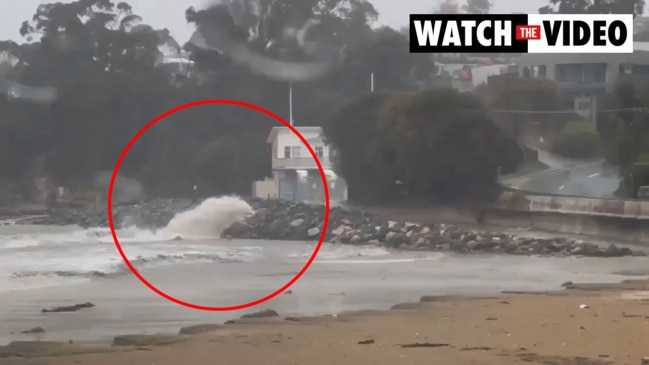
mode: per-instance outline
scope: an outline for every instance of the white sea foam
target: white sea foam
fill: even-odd
[[[179,236],[185,239],[195,239],[218,238],[224,230],[236,222],[250,215],[254,214],[254,211],[248,203],[237,197],[221,197],[217,198],[210,198],[204,201],[198,206],[191,210],[177,214],[161,232],[164,237],[171,238]]]
[[[303,243],[262,242],[248,241],[224,241],[219,238],[223,230],[235,222],[253,213],[253,209],[242,199],[235,197],[219,197],[207,199],[194,209],[176,215],[165,228],[155,231],[144,230],[136,227],[127,227],[116,232],[120,245],[131,263],[137,268],[197,262],[212,262],[224,264],[237,263],[244,264],[264,260],[280,260],[303,264],[312,255],[313,245]],[[81,229],[77,227],[9,226],[0,226],[0,291],[32,288],[70,283],[130,273],[116,249],[110,229],[103,228]],[[380,257],[391,254],[386,249],[374,246],[358,247],[324,244],[318,256],[318,262],[361,264],[366,262],[381,263]],[[183,240],[176,240],[179,235]]]

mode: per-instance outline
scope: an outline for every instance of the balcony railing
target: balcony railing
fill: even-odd
[[[558,86],[562,92],[568,95],[574,95],[591,96],[593,95],[600,96],[606,93],[608,84],[604,83],[586,83],[564,82],[558,82]]]
[[[317,165],[315,161],[312,157],[305,157],[303,158],[273,158],[272,163],[272,169],[318,169]],[[331,163],[329,159],[325,158],[319,158],[321,164],[323,168],[327,169],[331,169]]]
[[[560,88],[569,91],[595,91],[605,89],[608,85],[604,82],[575,82],[559,81],[558,84]]]

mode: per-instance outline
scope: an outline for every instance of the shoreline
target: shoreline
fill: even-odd
[[[4,333],[0,333],[0,346],[12,341],[31,339],[19,333],[39,326],[48,331],[39,338],[43,340],[63,341],[89,339],[109,339],[116,335],[133,331],[156,332],[174,330],[178,327],[213,320],[223,322],[239,315],[270,308],[286,315],[321,315],[366,308],[385,309],[395,303],[416,300],[421,294],[450,295],[492,295],[504,290],[548,290],[557,288],[565,281],[612,283],[627,279],[648,276],[645,258],[571,258],[518,257],[505,255],[424,255],[414,252],[358,257],[355,252],[330,246],[325,247],[305,276],[290,288],[290,294],[281,294],[263,305],[234,312],[205,312],[182,307],[156,295],[131,274],[29,290],[8,291],[0,295],[0,322],[4,323]],[[296,256],[291,261],[262,260],[247,264],[185,263],[144,268],[139,271],[148,281],[164,292],[187,302],[207,306],[234,306],[262,298],[286,284],[304,266],[304,257],[312,252],[313,245],[289,245],[279,250],[284,253],[293,252]],[[87,303],[92,303],[97,307],[73,313],[42,314],[41,310]],[[229,279],[225,282],[204,282],[204,276]],[[275,251],[279,246],[267,245],[267,250]]]
[[[327,230],[323,233],[324,207],[310,204],[227,196],[202,201],[159,199],[137,205],[124,205],[114,208],[114,218],[118,225],[125,224],[145,230],[158,230],[167,226],[177,213],[190,214],[217,214],[213,228],[201,227],[226,239],[256,239],[290,241],[312,241],[321,237],[326,242],[357,246],[379,244],[385,247],[426,252],[489,253],[519,255],[610,257],[635,256],[647,256],[647,247],[639,242],[635,244],[615,239],[604,239],[588,236],[570,239],[565,235],[539,230],[539,237],[515,233],[516,229],[534,228],[513,224],[509,227],[480,223],[471,223],[468,212],[461,213],[462,208],[442,207],[431,207],[423,209],[336,207],[330,209]],[[77,209],[53,210],[47,218],[25,219],[19,220],[18,225],[29,224],[50,226],[77,225],[82,228],[105,227],[108,223],[104,212],[93,212]],[[175,239],[182,239],[187,232],[181,231],[174,234]]]
[[[204,323],[186,327],[175,333],[152,335],[125,334],[114,339],[114,346],[85,343],[22,342],[0,348],[0,357],[5,365],[42,364],[71,364],[154,363],[158,365],[172,364],[174,359],[185,358],[193,365],[212,364],[216,356],[226,363],[252,364],[256,361],[272,364],[286,364],[285,356],[299,357],[311,364],[329,364],[335,361],[350,365],[373,356],[369,352],[386,357],[382,362],[378,356],[373,363],[390,364],[389,360],[408,358],[417,364],[431,363],[431,356],[442,364],[467,363],[476,356],[485,364],[511,364],[526,359],[533,362],[571,364],[639,363],[649,341],[637,331],[644,331],[649,314],[649,280],[625,280],[617,284],[572,284],[563,289],[548,291],[503,292],[495,295],[454,296],[450,295],[422,296],[420,300],[396,304],[387,310],[365,310],[344,312],[328,316],[285,317],[276,313],[264,318],[249,318],[228,323]],[[290,353],[279,356],[273,361],[267,357],[279,348]],[[320,338],[320,343],[303,343]],[[6,356],[12,352],[25,357]],[[229,353],[222,352],[232,347],[236,350]],[[337,337],[339,344],[332,341],[331,336]]]

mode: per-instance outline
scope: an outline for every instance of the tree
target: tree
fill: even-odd
[[[370,39],[358,46],[350,48],[346,53],[346,57],[340,66],[333,72],[331,77],[321,82],[329,87],[337,85],[345,85],[350,95],[356,95],[370,91],[370,75],[374,73],[376,90],[392,91],[412,89],[419,81],[424,83],[430,79],[434,64],[430,58],[419,54],[411,54],[409,50],[409,44],[405,36],[391,28],[383,27],[376,30]]]
[[[344,177],[348,185],[350,197],[356,200],[368,202],[384,194],[393,195],[398,192],[394,183],[398,177],[393,169],[396,162],[394,151],[381,144],[381,135],[376,125],[379,109],[384,102],[390,96],[379,93],[368,95],[346,105],[336,112],[332,120],[324,126],[324,136],[337,153],[334,157],[334,165],[338,174]],[[371,184],[367,184],[368,180],[374,180]]]
[[[635,197],[639,186],[649,184],[649,180],[644,181],[634,176],[635,164],[642,161],[643,156],[649,151],[649,118],[646,112],[640,110],[649,106],[649,90],[631,82],[623,82],[618,84],[605,101],[604,108],[618,110],[613,113],[608,113],[599,121],[600,134],[607,152],[607,158],[609,162],[619,167],[620,173],[623,177],[618,194],[628,197]]]
[[[39,6],[32,21],[22,23],[21,33],[28,38],[39,36],[35,43],[10,48],[16,59],[16,81],[26,85],[54,87],[58,90],[57,99],[50,105],[27,105],[13,100],[7,107],[16,109],[12,119],[2,124],[9,129],[9,136],[19,144],[12,151],[26,159],[22,166],[29,166],[33,160],[45,157],[44,170],[59,184],[71,185],[98,170],[110,169],[124,146],[136,131],[159,112],[158,107],[168,104],[174,94],[169,75],[158,67],[162,53],[159,47],[169,43],[168,32],[140,24],[141,18],[133,14],[128,4],[101,0],[81,0],[70,3],[46,4]],[[135,153],[131,156],[136,160],[142,157]],[[132,167],[126,164],[126,170]],[[13,175],[20,174],[14,170]]]
[[[345,48],[359,43],[372,33],[370,25],[378,15],[371,5],[363,0],[307,0],[299,2],[284,0],[272,2],[264,2],[241,0],[226,4],[219,4],[200,11],[189,8],[186,13],[188,22],[196,24],[197,29],[192,42],[200,47],[221,52],[238,64],[250,68],[253,72],[279,81],[308,81],[321,78],[333,68],[339,61]],[[258,6],[248,6],[253,3]]]
[[[488,14],[492,6],[491,2],[488,0],[467,0],[466,3],[462,6],[462,10],[470,14]]]
[[[641,108],[647,105],[646,100],[641,91],[634,84],[626,82],[618,84],[614,90],[605,101],[605,107],[619,111],[607,114],[600,122],[600,129],[605,142],[609,147],[609,153],[608,157],[611,162],[620,166],[625,166],[634,162],[641,151],[641,143],[643,138],[648,132],[645,122],[647,119],[644,113],[634,111],[634,109]]]
[[[440,14],[456,14],[460,13],[460,7],[456,0],[444,0],[439,3],[436,6],[433,10],[433,13]]]
[[[493,198],[498,191],[496,181],[498,171],[509,172],[522,162],[522,153],[512,140],[505,137],[486,115],[481,102],[475,95],[460,93],[456,90],[448,88],[438,88],[416,93],[371,95],[343,107],[331,122],[325,125],[325,135],[340,154],[335,168],[347,181],[354,199],[365,202],[376,202],[385,199],[430,199],[444,202]]]
[[[550,141],[552,152],[569,158],[580,159],[591,159],[597,157],[601,151],[601,142],[599,136],[596,134],[591,121],[573,121],[567,123],[557,135]]]
[[[524,111],[557,111],[563,109],[563,100],[557,84],[550,80],[525,78],[517,75],[503,75],[492,79],[488,84],[478,87],[477,92],[484,101],[487,107],[492,110],[492,114],[495,121],[509,136],[517,139],[529,134],[534,124],[538,124],[540,129],[538,133],[543,134],[557,132],[561,129],[570,115],[525,113]]]
[[[209,77],[210,83],[230,97],[241,96],[251,102],[269,106],[282,115],[288,116],[287,101],[288,81],[293,81],[296,100],[295,116],[297,124],[322,125],[329,114],[314,111],[323,107],[316,96],[325,94],[332,103],[365,93],[370,90],[370,74],[374,72],[377,88],[390,90],[411,88],[429,77],[431,62],[426,56],[410,54],[407,39],[387,27],[373,31],[370,26],[377,16],[376,10],[366,1],[349,0],[292,2],[281,0],[273,3],[266,13],[257,11],[250,1],[235,1],[232,6],[216,5],[200,12],[190,8],[187,12],[188,21],[199,25],[199,33],[210,39],[210,45],[197,43],[185,46],[190,50],[197,67]],[[225,90],[223,84],[239,84],[234,90]],[[239,52],[248,55],[244,58],[228,56]],[[326,105],[329,111],[334,110],[337,105]],[[248,34],[254,34],[249,40]]]
[[[165,29],[153,29],[126,3],[108,0],[77,0],[40,5],[33,18],[22,24],[21,32],[31,43],[0,42],[0,88],[10,82],[33,88],[53,88],[57,97],[49,103],[34,103],[0,94],[0,178],[27,187],[33,185],[33,177],[47,177],[55,185],[76,189],[92,188],[95,173],[112,169],[125,146],[144,125],[164,112],[185,103],[208,99],[237,99],[264,107],[287,118],[289,81],[293,82],[296,125],[323,125],[350,100],[369,93],[371,72],[375,74],[375,86],[396,104],[419,105],[408,97],[404,100],[392,97],[393,91],[421,89],[428,81],[432,68],[428,56],[410,54],[406,36],[389,28],[372,29],[378,13],[366,0],[235,0],[200,11],[188,9],[185,18],[199,28],[198,37],[181,48]],[[270,174],[270,158],[266,138],[270,128],[277,125],[270,117],[238,107],[218,105],[192,108],[169,116],[148,131],[135,143],[123,162],[120,172],[143,183],[146,196],[185,196],[193,193],[194,184],[202,194],[248,193],[251,182]],[[379,161],[365,167],[384,177],[403,178],[404,174],[416,174],[395,163],[387,173]],[[368,115],[366,129],[376,120],[397,117],[391,112],[380,118],[377,111],[381,103],[368,102],[369,109],[362,105],[354,110],[361,116]],[[193,63],[183,71],[164,63],[165,56],[182,52],[189,54]],[[392,150],[404,143],[394,140],[385,146],[385,130],[378,130],[374,142],[389,157]],[[376,194],[385,191],[402,191],[391,182],[377,186]],[[364,142],[365,136],[356,135],[351,146]],[[363,158],[369,159],[375,151],[368,147]],[[422,188],[410,182],[408,188],[413,191]]]
[[[566,14],[634,14],[634,16],[643,14],[645,5],[645,0],[618,0],[614,1],[598,0],[550,0],[550,4],[540,8],[539,12],[543,14],[553,13]]]

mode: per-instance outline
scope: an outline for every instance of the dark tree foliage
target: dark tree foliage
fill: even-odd
[[[638,163],[647,163],[649,154],[649,115],[647,111],[649,107],[649,91],[642,84],[626,81],[618,84],[614,90],[605,101],[604,107],[608,109],[617,110],[600,118],[599,125],[600,132],[607,154],[607,158],[609,162],[619,167],[620,172],[624,179],[618,192],[621,196],[630,197],[635,197],[639,187],[645,185],[649,185],[649,180],[642,177],[646,174],[635,174]]]
[[[281,116],[288,117],[288,85],[250,72],[248,68],[232,61],[228,55],[187,44],[181,48],[166,29],[152,29],[127,3],[108,0],[79,0],[69,3],[54,2],[38,6],[32,19],[24,22],[19,32],[31,43],[0,42],[0,82],[17,82],[32,87],[56,87],[59,97],[51,104],[37,104],[0,93],[0,181],[29,181],[35,177],[46,176],[56,184],[84,190],[95,173],[113,169],[122,150],[139,130],[157,116],[172,108],[188,102],[209,99],[230,99],[248,102],[264,107]],[[190,8],[185,15],[188,22],[209,22],[229,31],[229,36],[270,57],[296,61],[333,56],[332,50],[344,49],[336,68],[324,78],[294,85],[295,117],[297,125],[321,125],[347,100],[369,90],[370,73],[375,71],[377,84],[383,89],[408,89],[415,80],[425,80],[429,64],[421,58],[410,57],[406,38],[388,30],[374,32],[370,26],[379,14],[366,0],[330,0],[278,1],[236,0],[228,10],[221,5],[198,11]],[[251,182],[270,173],[269,149],[265,141],[269,130],[278,123],[263,114],[235,106],[209,105],[185,110],[167,118],[148,130],[133,147],[122,164],[121,172],[144,183],[146,191],[152,195],[187,195],[196,184],[204,194],[249,193]],[[164,64],[164,52],[187,52],[194,63],[186,69]],[[314,22],[302,44],[286,34],[288,29],[298,30],[310,21]]]
[[[496,123],[510,136],[518,139],[530,134],[529,127],[533,124],[539,125],[540,133],[560,130],[565,122],[565,117],[559,114],[541,114],[518,113],[513,111],[555,111],[563,109],[563,99],[556,83],[545,79],[536,79],[520,77],[516,75],[505,74],[493,79],[486,85],[478,87],[477,92],[483,99],[489,109],[493,110],[492,115]]]
[[[549,4],[539,9],[539,13],[582,14],[634,14],[635,16],[643,14],[645,5],[645,0],[561,0],[550,0]]]
[[[466,3],[462,7],[464,11],[470,14],[488,14],[490,10],[492,5],[489,0],[467,0]]]
[[[479,96],[442,88],[427,89],[433,79],[434,64],[428,56],[410,54],[406,36],[389,28],[371,29],[378,13],[366,0],[235,0],[228,8],[217,6],[202,10],[188,9],[185,15],[188,22],[207,22],[227,31],[228,37],[265,56],[293,62],[335,59],[335,66],[326,76],[306,82],[293,83],[295,125],[325,126],[326,136],[340,152],[335,158],[338,171],[349,180],[351,198],[362,201],[379,201],[387,197],[448,201],[492,197],[497,191],[496,174],[511,172],[523,160],[519,146],[498,128]],[[288,119],[288,83],[273,80],[233,61],[226,52],[204,49],[190,43],[180,47],[166,29],[153,29],[126,4],[108,0],[79,0],[68,3],[54,3],[38,6],[33,19],[24,23],[20,31],[31,43],[0,42],[0,83],[9,80],[33,87],[46,86],[59,90],[55,102],[38,104],[0,94],[0,182],[20,182],[43,176],[72,189],[87,189],[96,172],[112,170],[125,146],[143,126],[164,112],[185,103],[209,99],[232,99],[256,104]],[[134,145],[121,166],[122,173],[143,183],[146,193],[153,196],[192,196],[194,184],[202,195],[249,193],[251,182],[270,174],[269,148],[264,140],[277,122],[262,113],[235,106],[206,105],[177,112],[150,128]],[[511,107],[512,96],[529,95],[537,104],[519,107],[552,108],[555,101],[552,87],[544,84],[537,89],[521,84],[492,91],[489,107]],[[193,64],[182,66],[163,62],[167,53],[187,52]],[[294,33],[312,23],[305,37],[298,39]],[[375,94],[370,94],[370,74],[374,74]],[[474,12],[480,12],[486,2],[476,1]]]
[[[497,174],[512,172],[523,160],[522,151],[512,139],[506,137],[488,116],[481,101],[477,96],[448,88],[436,88],[421,92],[396,94],[377,94],[366,97],[349,104],[340,110],[332,121],[325,126],[325,136],[339,152],[336,166],[339,173],[347,179],[351,192],[358,201],[371,202],[393,199],[429,199],[445,202],[494,198],[498,191],[496,183]]]

